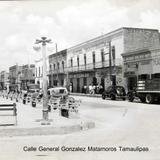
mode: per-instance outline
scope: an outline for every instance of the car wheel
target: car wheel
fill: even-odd
[[[140,97],[140,101],[143,103],[147,102],[146,101],[146,98],[144,97]]]
[[[145,98],[146,98],[146,103],[150,104],[153,103],[154,99],[152,95],[151,94],[147,94]]]
[[[129,92],[128,97],[129,102],[133,102],[134,98],[133,94],[131,92],[130,94]]]
[[[116,100],[116,98],[114,94],[111,94],[110,96],[111,100]]]
[[[127,100],[125,99],[127,98],[122,98],[123,101]]]
[[[104,101],[106,97],[103,93],[102,95],[102,99],[104,99]]]
[[[32,107],[36,107],[36,103],[34,102],[32,102]]]

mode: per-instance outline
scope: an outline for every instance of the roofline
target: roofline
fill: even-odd
[[[67,54],[67,49],[63,49],[63,50],[53,53],[48,56],[48,58],[50,58],[55,55],[58,55],[62,53]]]
[[[160,48],[146,48],[142,49],[139,49],[134,51],[123,53],[120,55],[123,57],[131,55],[136,54],[147,52],[158,51],[160,51]]]
[[[119,28],[115,30],[105,34],[91,39],[84,42],[78,44],[74,46],[68,48],[67,50],[69,50],[76,47],[79,47],[88,43],[92,41],[95,41],[100,38],[103,38],[110,35],[111,34],[115,32],[119,32],[123,30],[123,27]]]
[[[68,48],[67,50],[71,50],[71,49],[85,45],[87,43],[98,40],[99,38],[103,38],[107,36],[109,36],[116,32],[120,32],[124,30],[125,29],[129,29],[144,30],[159,31],[158,29],[153,29],[145,28],[141,28],[127,27],[123,27],[119,28],[115,30],[112,31],[100,36],[94,38],[86,41],[78,44],[74,46]]]

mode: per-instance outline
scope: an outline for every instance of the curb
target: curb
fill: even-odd
[[[25,136],[42,135],[51,135],[62,134],[66,134],[74,132],[78,132],[79,131],[91,129],[95,127],[95,123],[93,122],[85,122],[82,124],[69,126],[55,127],[43,127],[27,128],[6,128],[0,129],[0,136],[3,137],[21,136]]]
[[[88,94],[76,93],[71,93],[69,94],[73,96],[77,96],[90,97],[101,98],[101,95],[97,94],[92,95]]]

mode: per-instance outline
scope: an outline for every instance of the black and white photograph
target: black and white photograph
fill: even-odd
[[[117,160],[160,160],[160,0],[154,0],[48,0],[0,0],[0,160]]]

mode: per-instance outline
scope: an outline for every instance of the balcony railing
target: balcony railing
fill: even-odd
[[[87,71],[100,68],[109,67],[109,60],[106,61],[102,62],[100,62],[92,63],[84,65],[70,67],[67,68],[68,73],[69,72],[74,72],[83,71],[87,70]],[[116,59],[115,64],[117,66],[123,65],[122,64],[122,60],[120,59]],[[113,63],[112,61],[112,65],[113,67]]]
[[[51,74],[58,74],[70,72],[75,72],[88,71],[96,69],[101,68],[109,67],[109,60],[107,60],[103,62],[102,61],[94,63],[91,63],[84,65],[75,66],[71,67],[67,67],[63,69],[62,68],[58,70],[57,69],[53,70],[50,70],[46,73]],[[120,58],[115,60],[115,65],[118,66],[122,65],[122,61]],[[113,60],[112,62],[112,67],[113,65]]]

